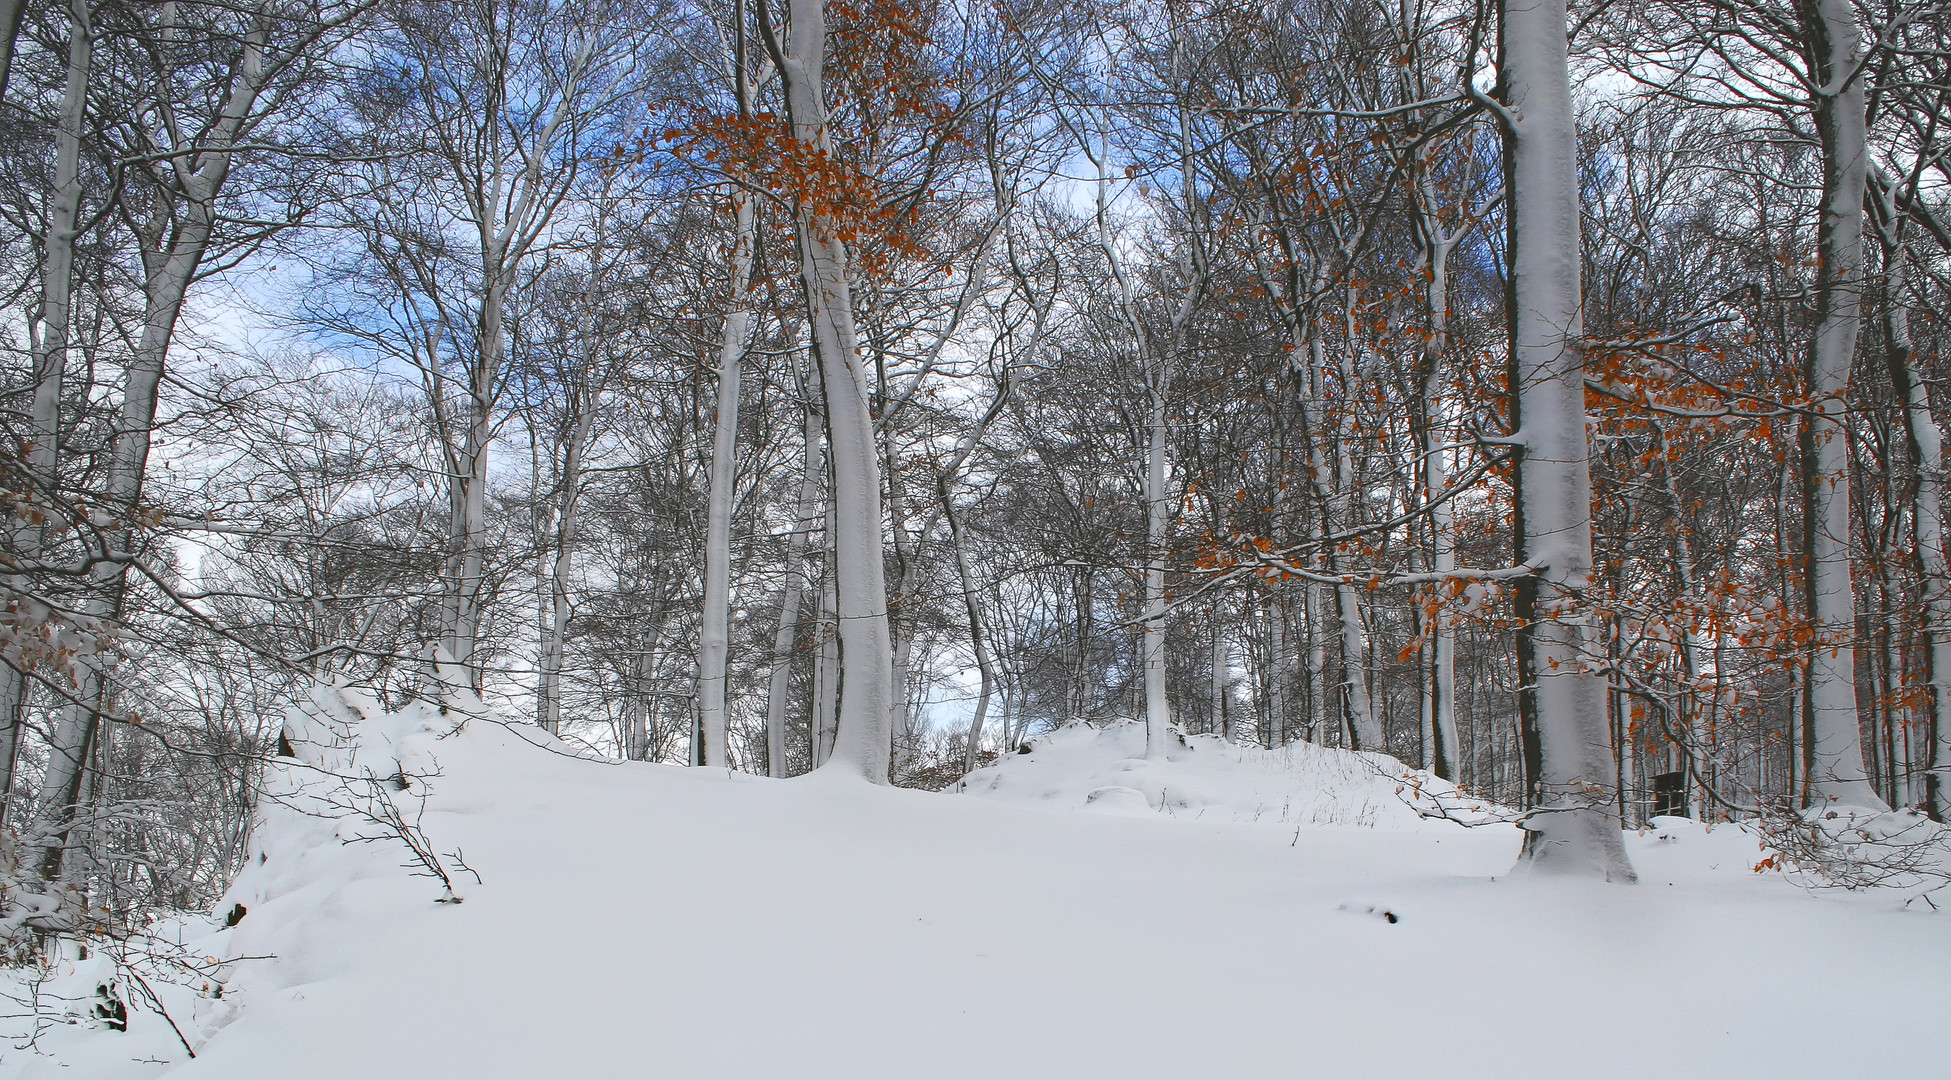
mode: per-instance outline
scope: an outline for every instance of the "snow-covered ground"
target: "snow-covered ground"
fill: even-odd
[[[208,956],[271,956],[229,963],[221,997],[166,987],[161,996],[199,1054],[193,1062],[154,1010],[132,1007],[127,1034],[56,1025],[33,1050],[6,1050],[0,1076],[270,1080],[610,1077],[1355,1078],[1939,1077],[1951,1075],[1951,916],[1901,908],[1892,895],[1812,894],[1755,867],[1762,853],[1747,833],[1671,820],[1628,839],[1642,884],[1628,887],[1510,877],[1516,832],[1424,821],[1400,809],[1393,763],[1307,748],[1273,755],[1196,739],[1171,762],[1142,762],[1136,730],[1061,733],[968,779],[965,794],[887,790],[820,775],[786,782],[675,767],[579,761],[531,730],[477,720],[436,739],[457,718],[427,711],[375,720],[351,770],[435,772],[408,787],[296,783],[294,796],[361,811],[334,824],[274,808],[259,838],[265,858],[243,875],[219,915],[244,905],[241,921],[189,943]],[[383,790],[458,874],[456,904],[434,879],[411,875],[400,842],[341,843],[385,831],[369,818]]]

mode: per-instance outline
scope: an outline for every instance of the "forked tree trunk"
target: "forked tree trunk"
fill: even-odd
[[[216,202],[233,164],[232,150],[256,108],[266,77],[264,54],[266,31],[262,24],[245,37],[234,68],[231,89],[197,155],[173,173],[181,203],[163,202],[135,227],[143,266],[143,316],[138,338],[127,363],[122,400],[115,416],[104,495],[109,505],[130,521],[140,505],[168,352],[190,286],[196,279],[217,221]],[[46,842],[38,857],[42,874],[50,881],[60,876],[71,827],[87,782],[88,763],[98,741],[105,711],[116,708],[108,659],[85,670],[75,704],[63,710],[51,738],[48,768],[42,784],[39,834]],[[91,573],[87,613],[101,623],[120,618],[125,595],[126,562],[118,558],[100,562]],[[116,553],[131,552],[137,536],[126,524],[105,534],[106,545]]]
[[[476,353],[470,366],[462,417],[461,444],[453,458],[453,474],[449,480],[449,547],[441,659],[457,667],[465,686],[449,686],[451,670],[435,664],[436,683],[442,694],[463,690],[479,694],[484,684],[478,654],[487,547],[486,503],[490,446],[493,434],[493,411],[505,347],[505,306],[512,283],[506,263],[507,243],[482,225],[484,292],[476,333]]]

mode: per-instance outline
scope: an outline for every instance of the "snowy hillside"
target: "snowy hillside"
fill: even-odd
[[[1383,755],[1340,750],[1299,743],[1277,750],[1231,745],[1213,736],[1193,736],[1164,759],[1146,759],[1143,725],[1128,723],[1102,729],[1079,727],[1060,729],[1025,745],[1025,751],[968,775],[954,790],[978,796],[1026,804],[1110,812],[1154,813],[1197,821],[1413,829],[1427,824],[1402,797],[1406,783],[1426,792],[1452,794],[1454,786]]]
[[[192,949],[229,958],[217,988],[165,988],[162,1000],[199,1055],[192,1062],[155,1009],[133,1002],[126,1034],[68,1024],[5,1056],[0,1076],[249,1080],[779,1077],[1286,1078],[1928,1077],[1946,1075],[1942,1017],[1951,995],[1951,921],[1877,896],[1812,895],[1753,867],[1762,853],[1745,833],[1678,822],[1628,840],[1643,883],[1633,887],[1504,878],[1516,852],[1514,831],[1424,822],[1386,803],[1395,781],[1328,752],[1250,753],[1199,740],[1172,762],[1135,764],[1133,732],[1065,732],[968,779],[969,795],[888,790],[820,775],[786,782],[665,766],[579,761],[529,729],[425,710],[388,718],[356,699],[324,705],[318,756],[332,726],[363,731],[357,754],[327,761],[339,778],[292,768],[257,837],[260,855]],[[452,897],[386,825],[390,804],[456,882]]]

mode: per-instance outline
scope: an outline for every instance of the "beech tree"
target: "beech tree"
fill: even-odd
[[[1498,96],[1492,100],[1506,139],[1511,413],[1509,440],[1514,449],[1515,559],[1526,574],[1517,579],[1518,655],[1527,780],[1538,812],[1525,823],[1524,861],[1538,869],[1629,882],[1635,878],[1623,846],[1611,788],[1615,778],[1605,729],[1599,622],[1584,595],[1592,582],[1591,499],[1585,407],[1576,129],[1569,82],[1566,10],[1562,3],[1503,4],[1498,23]]]

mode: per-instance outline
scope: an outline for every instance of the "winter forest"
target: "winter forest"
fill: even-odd
[[[452,1007],[400,1042],[288,997],[329,970],[363,987],[352,939],[436,985],[442,935],[577,934],[577,873],[531,882],[521,842],[630,901],[605,929],[748,1012],[699,1021],[681,987],[651,991],[679,1043],[793,1031],[687,937],[857,933],[872,947],[740,944],[755,957],[797,956],[901,1030],[885,1066],[965,1038],[944,1018],[977,994],[1059,993],[1138,1043],[1158,1008],[1136,987],[1079,991],[1083,965],[1111,982],[1165,979],[1172,1009],[1277,1035],[1296,1010],[1353,1042],[1335,1009],[1228,966],[1269,945],[1229,923],[1290,918],[1264,882],[1313,879],[1334,967],[1377,968],[1429,948],[1565,1026],[1607,1010],[1598,997],[1537,998],[1584,950],[1557,938],[1526,973],[1483,974],[1529,921],[1681,926],[1650,954],[1598,963],[1627,984],[1738,962],[1727,934],[1849,942],[1769,962],[1783,994],[1837,972],[1942,1012],[1951,868],[1951,548],[1944,521],[1951,368],[1951,7],[1938,0],[163,0],[0,0],[0,946],[5,1078],[63,1061],[90,1075],[315,1075],[267,1054],[280,1037],[379,1055],[461,1053],[433,1032],[549,1022]],[[948,960],[909,1006],[881,1002],[907,923],[964,918],[968,942],[995,936],[1050,954],[994,986]],[[1767,997],[1680,1040],[1701,1076],[1787,1076],[1814,1065]],[[1410,1041],[1453,1076],[1643,1076],[1644,1058],[1497,1057],[1464,1010]],[[996,1072],[1093,1077],[1089,1033],[1048,1031],[988,1052]],[[1826,1074],[1944,1075],[1928,1018]],[[1283,1075],[1275,1042],[1178,1043],[1159,1051],[1198,1075]],[[426,1076],[642,1075],[519,1057],[425,1059]],[[1148,873],[1211,887],[1145,919],[1091,890]],[[860,1049],[823,1025],[776,1067],[836,1076]],[[770,1076],[691,1046],[653,1076]],[[481,983],[574,981],[513,946]],[[1189,932],[1186,965],[1090,952]],[[1711,974],[1680,996],[1724,1005],[1752,985]],[[982,1014],[1003,1033],[1030,1007],[1019,996]],[[552,1005],[576,1025],[626,1005]],[[836,843],[824,875],[782,869]],[[577,993],[623,995],[592,967]]]

